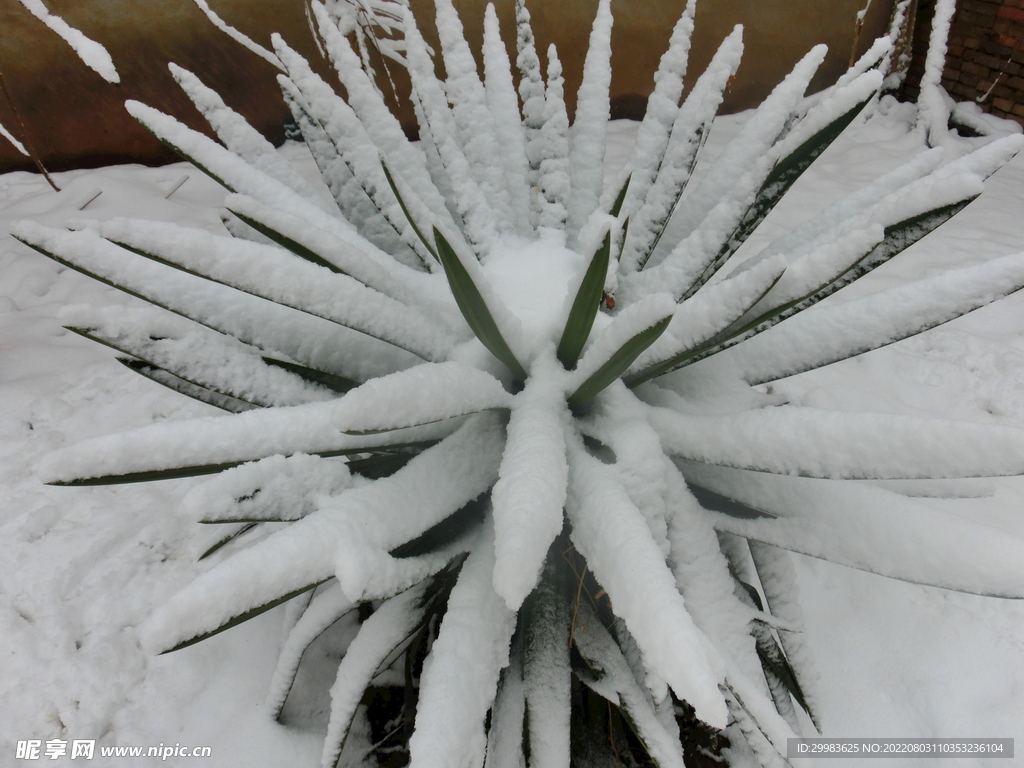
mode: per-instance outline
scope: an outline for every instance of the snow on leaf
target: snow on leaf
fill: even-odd
[[[574,642],[583,658],[598,677],[592,686],[594,690],[621,708],[654,761],[661,768],[683,768],[682,751],[677,735],[674,739],[660,722],[645,693],[635,680],[629,666],[615,642],[588,606],[583,604],[573,636]]]
[[[692,297],[683,302],[675,311],[666,332],[639,357],[629,370],[626,380],[631,386],[671,369],[678,364],[690,353],[735,322],[775,285],[785,268],[785,261],[781,256],[759,264],[746,272],[714,284],[706,285]]]
[[[376,550],[389,550],[419,535],[479,495],[494,483],[501,444],[493,420],[470,420],[456,433],[418,455],[395,474],[366,486],[350,489],[322,504],[320,509],[212,568],[161,606],[147,621],[142,631],[143,642],[152,650],[182,647],[229,627],[246,618],[335,576],[337,558],[346,533],[358,530],[362,542]],[[448,477],[451,482],[429,485],[438,476]],[[366,586],[373,583],[372,574],[362,573]]]
[[[214,523],[268,519],[291,520],[300,519],[316,509],[317,499],[321,494],[336,494],[352,485],[352,474],[344,461],[299,453],[289,456],[276,455],[229,469],[193,488],[183,499],[182,508],[185,513],[201,522]]]
[[[655,266],[660,260],[659,252],[663,253],[694,231],[720,201],[728,200],[732,189],[768,151],[778,138],[816,70],[824,58],[826,50],[825,45],[818,45],[802,58],[787,77],[782,81],[756,110],[753,117],[745,123],[740,133],[727,147],[721,156],[697,186],[680,205],[650,263]],[[751,179],[752,194],[760,184],[760,180]],[[766,176],[770,163],[763,172]]]
[[[530,752],[530,764],[539,768],[558,768],[569,763],[571,751],[571,685],[570,646],[571,600],[566,588],[572,583],[564,579],[564,564],[559,562],[560,553],[553,548],[552,555],[545,567],[545,578],[530,598],[530,604],[523,610],[524,639],[523,660],[525,684],[526,727]]]
[[[25,8],[65,41],[85,64],[110,83],[116,84],[120,82],[120,78],[109,53],[101,44],[87,37],[83,33],[67,24],[61,17],[52,15],[41,0],[18,0]]]
[[[718,689],[721,674],[709,657],[706,639],[693,623],[660,551],[651,538],[646,522],[615,478],[613,470],[587,454],[579,439],[569,437],[568,444],[570,483],[567,512],[572,528],[572,541],[587,560],[597,579],[608,592],[616,611],[643,650],[645,664],[663,678],[678,696],[691,704],[701,720],[719,728],[726,726],[726,708]]]
[[[157,309],[108,308],[102,311],[80,306],[62,311],[61,319],[72,330],[161,368],[191,383],[258,406],[293,405],[334,398],[336,392],[312,383],[280,367],[269,365],[253,350],[224,335],[206,329]]]
[[[244,47],[276,67],[281,68],[281,63],[273,53],[261,46],[232,26],[228,24],[210,8],[206,0],[193,0],[211,22],[215,26]]]
[[[310,644],[328,628],[354,609],[355,605],[342,594],[336,582],[331,582],[315,591],[312,602],[288,633],[280,651],[277,665],[269,686],[265,705],[271,716],[277,719],[280,715],[293,684],[303,654]]]
[[[227,148],[254,167],[288,186],[306,199],[318,204],[323,203],[324,211],[331,212],[331,209],[320,193],[316,192],[308,182],[278,154],[272,144],[240,115],[228,107],[217,93],[203,84],[193,73],[171,62],[169,66],[171,74],[203,115]]]
[[[494,563],[493,536],[486,531],[479,544],[466,561],[448,600],[448,607],[422,673],[415,730],[409,741],[410,765],[416,768],[439,768],[481,765],[484,759],[486,740],[484,727],[486,714],[494,702],[500,670],[509,663],[509,645],[516,622],[516,616],[493,589],[492,578]]]
[[[496,553],[494,588],[512,610],[517,611],[536,584],[550,545],[562,528],[568,471],[565,459],[564,429],[568,417],[562,385],[554,370],[558,366],[553,360],[546,360],[547,375],[541,374],[539,360],[524,390],[516,396],[507,430],[507,442],[492,497]]]
[[[620,271],[625,275],[644,267],[664,233],[674,210],[688,182],[700,149],[710,129],[712,120],[721,102],[725,88],[739,65],[743,49],[741,26],[737,26],[722,43],[705,71],[698,79],[676,115],[665,152],[657,172],[644,196],[639,198],[639,187],[634,212],[629,208],[632,218],[631,234],[627,235],[620,260]]]
[[[422,365],[384,377],[374,379],[353,390],[338,402],[333,416],[334,426],[349,434],[360,434],[398,429],[452,418],[483,410],[510,407],[513,401],[499,381],[486,372],[455,362]]]
[[[502,156],[509,148],[499,146],[494,117],[488,106],[486,93],[477,71],[476,64],[465,38],[461,22],[451,0],[435,0],[436,22],[446,74],[444,90],[450,105],[458,140],[474,177],[493,214],[499,231],[507,231],[512,223],[510,215],[510,199],[506,185]]]
[[[458,128],[443,89],[434,72],[434,64],[429,55],[422,37],[410,12],[406,10],[405,26],[408,51],[409,72],[418,103],[426,120],[429,136],[438,154],[455,196],[454,201],[459,215],[465,224],[465,233],[477,254],[487,250],[498,235],[495,223],[497,218],[487,197],[473,173],[473,169],[458,139]]]
[[[715,416],[684,415],[662,407],[650,410],[650,421],[660,435],[667,453],[696,461],[786,475],[841,479],[951,478],[1024,474],[1024,431],[1008,426],[946,421],[923,417],[841,412],[794,406],[782,406]]]
[[[387,345],[333,323],[164,266],[148,259],[142,259],[89,231],[68,232],[41,226],[34,222],[22,221],[11,227],[12,234],[26,244],[60,263],[73,268],[93,278],[266,351],[271,351],[318,369],[360,379],[406,367],[419,358],[395,348],[389,354]]]
[[[721,513],[714,513],[715,528],[775,546],[896,579],[982,595],[1019,599],[1024,598],[1024,541],[981,523],[972,523],[943,509],[865,485],[843,483],[839,488],[829,481],[783,477],[686,462],[680,465],[688,480],[751,508],[779,518],[744,519]]]
[[[397,164],[417,195],[446,226],[454,226],[443,199],[428,174],[423,152],[408,141],[399,122],[392,114],[362,68],[360,60],[352,50],[348,41],[331,22],[323,6],[318,2],[312,2],[312,8],[329,55],[347,92],[347,101],[384,154]]]
[[[530,232],[530,206],[529,165],[526,153],[526,139],[519,111],[518,101],[512,78],[511,67],[507,52],[501,39],[498,20],[492,4],[485,9],[483,55],[484,61],[486,98],[489,111],[494,117],[494,128],[499,145],[503,148],[500,154],[503,164],[506,185],[510,199],[512,218],[516,231],[523,233]]]
[[[409,430],[370,436],[349,436],[341,434],[330,422],[335,403],[326,402],[251,411],[231,416],[206,417],[184,422],[168,422],[149,425],[129,433],[118,433],[93,438],[50,454],[40,463],[39,474],[45,483],[80,484],[84,481],[133,482],[167,470],[180,470],[181,474],[165,473],[167,477],[215,473],[239,464],[277,454],[311,453],[334,455],[364,452],[373,448],[436,440],[452,431],[452,424],[429,425]]]
[[[611,39],[612,17],[609,0],[600,0],[593,24],[583,70],[582,81],[578,91],[576,112],[572,130],[569,155],[570,195],[567,205],[567,231],[571,243],[597,207],[602,190],[606,134],[610,108],[609,91],[611,80]]]
[[[569,162],[569,143],[567,138],[569,126],[564,96],[564,82],[561,65],[554,43],[548,47],[548,65],[544,107],[544,121],[537,140],[540,146],[537,184],[540,190],[540,211],[537,226],[564,230],[568,211],[567,207],[571,192],[571,182]]]
[[[377,673],[380,666],[396,648],[412,634],[423,619],[428,585],[424,584],[412,588],[384,602],[362,625],[358,634],[349,646],[340,664],[331,692],[331,711],[321,764],[323,768],[334,768],[341,754],[357,708],[367,687]]]
[[[351,278],[296,259],[277,248],[213,235],[205,231],[143,220],[112,219],[100,225],[98,234],[121,246],[188,272],[337,323],[390,343],[427,359],[444,359],[451,344],[450,339],[418,311],[365,287]]]
[[[647,109],[639,127],[629,163],[632,173],[630,185],[623,203],[623,210],[632,215],[645,199],[662,165],[679,108],[679,101],[687,68],[694,23],[696,0],[689,0],[674,28],[667,49],[663,54],[654,77],[655,87],[648,100]]]
[[[895,287],[861,299],[827,307],[817,307],[800,314],[698,366],[734,370],[745,380],[752,384],[770,381],[829,364],[906,338],[965,314],[1024,287],[1024,253],[994,259],[983,264],[948,271],[937,276]]]

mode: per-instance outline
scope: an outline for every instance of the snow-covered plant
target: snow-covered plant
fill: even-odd
[[[185,647],[286,602],[286,633],[267,703],[279,715],[307,645],[337,622],[352,636],[334,682],[323,766],[335,766],[351,732],[364,734],[373,693],[397,685],[393,708],[374,727],[385,748],[406,745],[413,766],[595,766],[613,758],[666,768],[717,750],[735,764],[781,765],[788,737],[816,726],[815,683],[788,550],[903,580],[991,596],[1024,597],[1024,556],[1010,538],[864,481],[1024,473],[1024,439],[1017,429],[914,417],[828,411],[785,403],[765,384],[879,348],[945,322],[1024,287],[1024,253],[953,271],[843,303],[818,303],[896,255],[962,209],[1024,140],[1004,138],[943,166],[943,149],[927,150],[755,252],[740,248],[806,168],[849,124],[880,87],[884,42],[818,99],[802,98],[825,47],[808,52],[703,173],[693,171],[742,48],[740,28],[728,36],[680,104],[695,9],[689,4],[671,35],[628,165],[612,179],[604,176],[612,20],[608,0],[600,1],[571,129],[556,50],[550,47],[544,77],[525,5],[517,2],[519,97],[493,8],[486,10],[481,79],[451,0],[436,0],[443,82],[409,11],[403,29],[422,143],[409,143],[324,6],[312,5],[321,35],[348,97],[343,100],[279,37],[280,85],[327,186],[315,188],[192,74],[174,67],[175,76],[212,125],[224,146],[135,101],[127,109],[156,135],[228,189],[223,233],[120,218],[66,232],[22,221],[14,236],[53,259],[147,301],[152,308],[71,308],[64,319],[72,330],[122,351],[133,371],[231,413],[98,438],[54,454],[41,470],[51,484],[88,485],[213,475],[190,490],[184,507],[202,523],[224,526],[218,562],[155,612],[140,632],[144,647],[161,652]]]

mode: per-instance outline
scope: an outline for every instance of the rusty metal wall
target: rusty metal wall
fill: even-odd
[[[137,99],[179,117],[193,127],[203,128],[202,120],[171,79],[165,64],[171,60],[197,73],[271,138],[280,139],[287,112],[274,83],[276,69],[214,28],[190,0],[44,0],[50,11],[107,48],[122,78],[119,85],[110,84],[80,62],[68,45],[14,0],[0,2],[0,67],[17,113],[0,94],[0,123],[36,151],[51,170],[126,162],[162,163],[176,158],[129,117],[122,107],[127,98]],[[717,45],[736,22],[745,24],[746,56],[725,101],[725,111],[743,110],[758,103],[812,45],[824,41],[831,50],[811,89],[825,87],[844,70],[853,53],[864,50],[885,29],[894,0],[872,0],[859,38],[855,36],[855,16],[868,0],[703,0],[698,6],[691,73],[701,72]],[[652,77],[673,25],[684,4],[683,0],[613,0],[614,116],[638,117],[652,85]],[[268,48],[271,31],[279,31],[323,73],[329,72],[312,41],[301,0],[208,0],[211,7],[228,22]],[[540,50],[555,42],[563,62],[570,105],[581,73],[590,24],[598,0],[534,0],[529,4]],[[482,34],[483,0],[455,0],[472,43],[477,47]],[[34,166],[0,137],[0,172]],[[509,48],[513,49],[513,0],[495,0]],[[433,36],[431,0],[411,0],[429,41]],[[403,122],[412,125],[411,110],[399,106]]]

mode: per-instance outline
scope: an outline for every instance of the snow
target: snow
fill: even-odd
[[[528,739],[531,766],[539,768],[559,768],[569,762],[571,750],[570,737],[570,718],[572,675],[570,664],[571,625],[573,621],[566,587],[572,583],[558,578],[545,581],[531,598],[531,603],[524,615],[524,643],[523,658]],[[557,566],[548,566],[546,575],[555,575]]]
[[[214,418],[208,407],[162,390],[114,364],[110,351],[62,332],[57,310],[67,303],[132,303],[6,238],[0,243],[4,368],[0,373],[3,510],[0,522],[6,553],[0,572],[0,647],[13,661],[0,684],[0,715],[8,725],[0,749],[9,755],[20,738],[99,738],[101,744],[212,743],[211,766],[316,764],[327,722],[300,684],[291,694],[286,727],[269,723],[262,707],[277,650],[282,607],[195,647],[153,658],[138,647],[139,628],[152,610],[219,560],[192,561],[211,528],[193,524],[200,509],[229,511],[236,490],[188,479],[108,488],[57,489],[40,484],[39,462],[50,451],[74,444],[65,473],[158,465],[169,455],[190,461],[299,461],[298,451],[338,450],[368,439],[339,436],[325,407],[299,406],[309,417],[278,425],[258,411]],[[1017,159],[992,177],[983,195],[944,228],[820,307],[771,331],[741,346],[726,355],[771,383],[773,397],[829,414],[871,411],[966,419],[1000,436],[1024,425],[1024,354],[1018,294],[924,335],[818,370],[790,376],[808,365],[784,356],[788,350],[814,348],[849,326],[854,349],[858,316],[867,339],[907,302],[907,327],[916,305],[936,295],[969,307],[1011,293],[1020,270],[1019,246],[1019,205],[1024,161]],[[868,573],[797,555],[787,581],[799,588],[806,626],[800,638],[818,659],[817,707],[826,735],[907,736],[1020,732],[1024,611],[1019,603],[884,580]],[[744,526],[764,537],[861,567],[934,582],[941,575],[954,587],[980,592],[1021,581],[1013,559],[1021,536],[1019,479],[991,480],[991,496],[911,499],[861,483],[844,483],[841,494],[801,496],[814,515],[746,521],[710,516],[719,526]],[[197,174],[168,200],[163,197],[185,168],[120,167],[59,174],[59,195],[33,174],[0,176],[0,218],[27,218],[59,228],[78,215],[74,203],[90,188],[105,190],[87,212],[103,220],[115,214],[160,219],[223,233],[216,213],[225,192]],[[880,111],[823,155],[740,254],[738,261],[921,150],[905,109],[882,100]],[[210,284],[206,314],[248,324],[250,338],[291,338],[295,361],[330,360],[337,371],[352,333],[307,316],[312,337],[277,327],[287,317],[225,308],[230,289]],[[719,648],[730,626],[742,627],[742,606],[716,626],[702,618],[701,606],[721,605],[722,596],[688,591],[686,575],[713,566],[696,560],[673,564],[671,575],[696,626]],[[487,702],[448,692],[435,700],[463,705],[466,742],[478,746]],[[489,562],[474,587],[505,632],[509,613],[493,587]],[[165,269],[144,278],[153,291],[192,291],[197,280]],[[218,456],[210,441],[231,423],[250,455]],[[502,642],[483,642],[479,680],[498,682]],[[712,160],[747,115],[718,119],[706,150]],[[809,488],[826,482],[745,472],[744,483]],[[279,152],[306,175],[316,173],[303,146],[287,145]],[[369,376],[407,367],[397,357],[384,366],[364,359],[345,362]],[[320,493],[349,493],[339,485],[296,499],[296,515],[308,520]],[[260,481],[259,463],[234,469],[240,495]],[[201,415],[218,424],[207,432],[182,432],[174,422]],[[678,561],[690,531],[668,528],[671,553]],[[863,547],[827,534],[845,526],[863,532]],[[116,434],[150,424],[145,441],[127,444]],[[966,442],[944,460],[969,468]],[[450,427],[421,429],[416,439],[444,438]],[[938,445],[917,456],[905,450],[899,461],[930,461]],[[949,267],[969,270],[916,289]],[[497,478],[500,452],[496,451],[483,486]],[[609,126],[609,149],[630,128]],[[336,569],[335,552],[322,553],[325,573]],[[609,177],[626,158],[609,152]],[[182,512],[182,496],[205,487],[210,507],[199,490]],[[892,291],[872,305],[864,296],[883,288]],[[561,293],[573,272],[558,265]],[[920,535],[943,554],[932,562]],[[467,609],[462,615],[479,626],[488,620]],[[305,543],[294,557],[304,559],[318,548]],[[648,520],[634,514],[633,527],[650,530]],[[781,334],[789,326],[801,337],[788,343]],[[777,511],[796,509],[785,496]],[[331,333],[345,334],[345,344],[331,342]],[[482,452],[465,450],[474,464]]]
[[[486,97],[489,111],[494,117],[494,129],[499,145],[505,148],[501,155],[510,202],[513,223],[520,233],[529,232],[530,208],[529,166],[526,153],[526,139],[519,110],[518,100],[512,78],[511,63],[501,38],[498,20],[492,3],[485,10],[485,24],[483,49]]]
[[[637,683],[618,646],[589,607],[584,605],[579,618],[579,626],[573,636],[580,653],[590,666],[602,675],[591,686],[602,695],[621,706],[628,714],[645,745],[659,765],[668,768],[683,768],[678,733],[671,735],[659,722],[647,695]]]
[[[639,189],[643,182],[642,177],[638,179],[638,209],[634,215],[632,208],[623,208],[633,216],[634,223],[626,240],[620,261],[628,266],[646,264],[658,242],[688,182],[710,122],[717,111],[728,83],[737,70],[743,50],[742,27],[738,25],[719,47],[709,65],[697,80],[692,90],[677,113],[670,132],[667,153],[650,186],[643,197],[639,197]]]
[[[30,155],[25,148],[1,123],[0,125],[0,136],[2,136],[8,141],[23,155],[27,157]]]
[[[569,155],[569,168],[571,195],[568,200],[567,231],[572,242],[596,208],[603,188],[603,161],[605,154],[605,138],[610,109],[609,92],[611,80],[611,43],[612,17],[609,0],[600,0],[594,21],[584,65],[582,81],[577,94],[577,105],[571,133],[571,143]]]
[[[947,97],[940,84],[945,61],[950,26],[956,10],[955,0],[937,0],[933,13],[924,71],[920,84],[920,111],[918,117],[918,126],[931,146],[939,146],[950,143],[948,129],[949,107],[947,103]]]
[[[50,14],[42,0],[18,0],[26,9],[67,42],[83,62],[110,83],[116,84],[121,81],[110,55],[103,46],[69,25],[61,17]]]
[[[442,363],[423,365],[372,380],[346,394],[339,402],[333,414],[334,425],[343,432],[354,434],[389,431],[452,418],[483,410],[509,408],[513,397],[506,392],[499,381],[486,372],[452,361]]]
[[[796,479],[687,462],[683,464],[683,472],[691,481],[731,499],[778,517],[743,519],[715,513],[715,528],[867,571],[919,583],[927,583],[975,594],[1020,599],[1024,596],[1024,564],[1019,556],[1021,538],[1010,536],[990,526],[976,525],[924,503],[868,486],[851,486],[837,490],[811,478]]]
[[[659,172],[662,157],[671,137],[686,72],[693,28],[695,1],[689,0],[674,28],[669,43],[669,47],[663,55],[654,78],[656,87],[648,98],[647,110],[637,130],[636,142],[628,165],[632,170],[630,185],[623,203],[623,210],[631,214],[646,197]]]
[[[466,153],[470,146],[461,142],[458,125],[466,120],[464,116],[458,121],[449,107],[443,86],[436,77],[434,64],[410,11],[407,8],[405,17],[409,70],[417,101],[426,119],[428,138],[436,150],[454,192],[454,201],[459,215],[465,223],[465,231],[477,254],[487,250],[496,238],[496,215],[485,192],[486,187],[475,178],[470,160]]]
[[[273,53],[257,43],[234,27],[228,24],[210,8],[205,0],[192,0],[207,17],[211,23],[238,43],[276,67],[281,68],[281,63]]]
[[[705,417],[679,414],[666,408],[653,409],[650,417],[667,453],[701,462],[794,476],[875,479],[951,478],[1024,474],[1024,430],[1009,426],[945,421],[941,419],[861,413],[852,414],[808,407],[777,406],[725,416]]]
[[[570,472],[570,491],[566,512],[572,527],[571,539],[608,593],[616,610],[644,652],[645,666],[670,686],[677,696],[691,703],[700,719],[719,728],[726,726],[726,711],[718,686],[724,670],[717,669],[709,655],[708,641],[694,624],[661,553],[650,537],[646,521],[615,479],[613,471],[587,453],[581,440],[567,440]],[[664,691],[651,691],[659,699],[666,695]]]
[[[540,213],[537,224],[543,228],[564,229],[567,215],[567,206],[571,192],[571,180],[569,162],[570,147],[567,138],[569,125],[564,96],[564,81],[561,64],[555,47],[552,43],[548,49],[547,79],[543,112],[544,120],[537,139],[540,145],[538,184],[540,191]]]
[[[424,584],[409,590],[383,603],[365,623],[353,642],[348,647],[331,690],[332,713],[321,763],[324,768],[334,768],[341,753],[355,714],[366,687],[377,673],[380,666],[395,649],[412,634],[422,617],[426,588]],[[341,609],[342,599],[335,596],[334,601],[338,606],[335,612]]]
[[[560,379],[554,375],[559,367],[550,349],[546,358],[534,365],[532,375],[524,390],[516,396],[507,430],[506,446],[499,470],[499,479],[492,492],[496,561],[494,572],[494,590],[504,599],[511,610],[517,611],[536,584],[551,544],[562,528],[568,473],[565,457],[564,431],[568,415]]]
[[[416,715],[416,729],[410,739],[410,765],[420,768],[468,768],[481,765],[484,761],[486,741],[484,728],[486,715],[494,700],[500,671],[509,663],[509,644],[516,625],[516,616],[493,589],[492,578],[494,563],[493,547],[488,546],[492,534],[487,532],[482,546],[476,548],[466,561],[448,601],[448,606],[432,649],[430,663],[424,666]]]

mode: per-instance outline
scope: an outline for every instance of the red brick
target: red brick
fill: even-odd
[[[993,107],[1007,113],[1011,111],[1014,105],[1014,103],[1008,99],[1002,98],[996,98],[992,100]]]
[[[1016,104],[1013,108],[1012,113],[1017,116],[1024,117],[1024,104]]]
[[[1006,60],[989,54],[981,54],[975,57],[975,63],[993,70],[1001,71],[1005,61]]]
[[[943,71],[942,76],[943,80],[959,81],[961,73],[954,69],[947,68]]]
[[[965,62],[961,67],[962,72],[979,76],[983,76],[987,74],[987,68],[981,66],[973,62]]]
[[[966,98],[972,98],[975,94],[975,89],[972,88],[961,83],[955,83],[949,88],[946,89],[954,95]]]
[[[999,36],[1003,38],[1013,40],[1014,44],[1010,46],[1002,45],[995,40],[987,40],[982,43],[982,51],[987,54],[995,56],[1005,61],[1012,52],[1016,44],[1016,39],[1009,36]]]
[[[1020,40],[1015,37],[1008,35],[1002,34],[997,36],[996,40],[999,45],[1012,50],[1020,44]]]
[[[977,49],[980,45],[980,39],[972,37],[969,37],[965,39],[963,44],[965,48],[973,49]]]
[[[958,81],[969,87],[975,87],[987,90],[989,84],[982,84],[977,76],[971,75],[966,75],[962,73]]]
[[[962,45],[949,45],[947,49],[947,59],[956,59],[962,57],[964,49]]]
[[[1008,79],[1007,84],[1008,86],[1017,90],[1024,90],[1024,78],[1017,76],[1013,76]]]
[[[1017,8],[1013,8],[1006,6],[1000,7],[997,14],[999,18],[1012,20],[1018,22],[1024,22],[1024,9]]]

